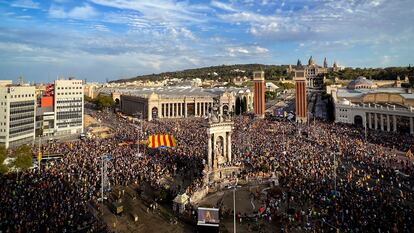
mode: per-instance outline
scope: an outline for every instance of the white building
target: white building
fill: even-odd
[[[67,80],[55,80],[54,90],[55,126],[55,135],[75,134],[79,134],[83,132],[83,126],[84,122],[83,118],[84,110],[84,101],[83,80],[78,80],[71,79]]]
[[[0,85],[0,144],[4,145],[7,148],[14,145],[19,145],[24,143],[33,142],[35,138],[35,111],[36,105],[35,86],[23,86],[11,85],[11,82],[5,82],[4,85]]]
[[[414,135],[414,95],[410,89],[400,88],[380,88],[370,80],[363,77],[359,77],[353,81],[345,88],[341,88],[337,86],[332,86],[327,88],[327,92],[332,95],[335,106],[335,122],[341,123],[354,124],[358,126],[381,131],[405,133]]]

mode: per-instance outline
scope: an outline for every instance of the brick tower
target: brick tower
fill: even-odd
[[[306,86],[306,82],[305,73],[302,71],[296,71],[294,81],[295,79],[296,99],[296,122],[302,123],[306,123],[307,121],[307,101]]]
[[[264,118],[265,110],[265,84],[264,71],[255,71],[254,73],[253,71],[254,91],[254,111],[255,115],[259,117]]]

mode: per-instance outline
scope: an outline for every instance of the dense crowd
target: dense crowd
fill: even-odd
[[[393,138],[386,138],[379,144],[364,143],[363,130],[343,125],[323,123],[298,128],[294,123],[272,121],[243,116],[235,118],[232,149],[235,158],[228,166],[237,165],[243,167],[239,178],[271,177],[274,171],[278,175],[283,193],[281,199],[269,195],[263,204],[266,208],[267,216],[278,215],[281,209],[294,209],[294,216],[285,221],[286,228],[302,228],[306,226],[318,230],[332,227],[351,232],[369,232],[376,231],[413,232],[413,163],[396,155],[390,146],[404,150],[409,147],[412,139],[400,138],[398,143],[392,143]],[[144,181],[155,189],[167,189],[173,195],[185,192],[190,196],[205,185],[202,178],[207,149],[205,119],[184,119],[134,123],[108,112],[97,112],[92,116],[113,128],[113,137],[102,139],[90,139],[61,143],[51,143],[41,146],[44,153],[63,155],[61,160],[37,170],[0,176],[0,230],[7,232],[39,231],[44,232],[72,232],[88,226],[90,232],[104,229],[99,219],[92,216],[91,209],[99,209],[98,204],[101,186],[101,156],[111,153],[112,159],[107,162],[108,182],[110,186],[138,184]],[[177,148],[148,149],[145,144],[134,144],[148,138],[151,134],[173,134],[178,142]],[[333,152],[338,160],[335,193]],[[138,124],[142,124],[142,134],[139,129]]]
[[[262,204],[270,211],[278,215],[282,206],[293,211],[289,216],[285,229],[295,229],[301,231],[308,229],[335,231],[335,229],[348,232],[414,232],[413,220],[414,216],[414,195],[413,162],[403,157],[396,155],[396,151],[381,145],[390,145],[397,149],[407,149],[407,145],[412,142],[412,138],[399,138],[398,143],[393,143],[384,138],[380,145],[374,144],[364,142],[364,135],[362,130],[344,125],[321,123],[303,127],[298,129],[295,125],[285,122],[271,122],[264,120],[256,120],[245,117],[236,120],[236,127],[235,142],[243,140],[244,147],[235,146],[245,167],[245,176],[256,177],[265,173],[268,177],[272,171],[276,171],[279,177],[280,187],[284,191],[282,201],[269,195],[267,200]],[[337,163],[337,168],[335,173],[335,156]]]

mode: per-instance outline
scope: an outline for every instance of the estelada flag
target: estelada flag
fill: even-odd
[[[153,135],[149,136],[149,142],[148,147],[150,148],[167,147],[171,147],[175,148],[176,146],[176,141],[174,137],[174,136],[166,134],[167,135]]]

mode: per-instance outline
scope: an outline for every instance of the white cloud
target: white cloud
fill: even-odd
[[[63,18],[84,19],[89,19],[97,16],[99,14],[98,13],[93,7],[88,4],[84,4],[83,6],[74,7],[74,8],[66,12],[64,8],[59,6],[53,5],[49,8],[49,15],[54,18]]]
[[[213,0],[211,3],[212,6],[226,11],[234,12],[239,11],[237,10],[229,4],[224,3],[219,1]]]
[[[269,52],[269,50],[265,48],[258,46],[249,46],[245,47],[239,46],[235,46],[237,47],[229,47],[225,49],[227,53],[230,57],[242,56],[255,55],[265,54]]]
[[[12,1],[11,6],[14,7],[24,8],[39,9],[40,7],[40,6],[38,2],[35,2],[31,0],[17,0],[13,2]]]
[[[137,1],[131,0],[89,0],[95,4],[126,10],[131,10],[139,12],[141,14],[141,18],[154,22],[162,23],[167,25],[171,25],[192,24],[204,22],[206,21],[206,17],[205,12],[209,10],[206,6],[196,5],[191,5],[186,1],[182,1],[178,2],[171,0],[159,0],[155,1],[151,0],[141,0]]]

